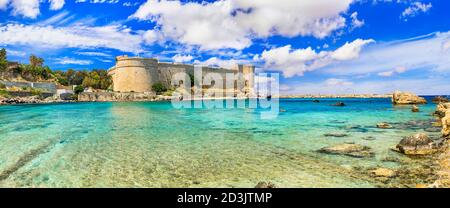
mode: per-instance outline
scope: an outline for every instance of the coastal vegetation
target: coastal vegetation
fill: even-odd
[[[159,83],[155,83],[152,87],[152,89],[155,93],[156,92],[157,95],[160,95],[168,91],[168,90],[162,83],[158,82]]]
[[[35,55],[30,55],[28,64],[21,64],[13,62],[9,62],[7,58],[7,53],[6,49],[0,49],[0,79],[5,79],[9,78],[16,81],[39,82],[53,82],[62,86],[80,85],[86,88],[91,88],[95,89],[108,90],[112,84],[112,79],[108,74],[107,70],[102,69],[86,70],[77,70],[69,69],[65,71],[59,70],[53,70],[48,66],[45,65],[45,60],[42,58]]]

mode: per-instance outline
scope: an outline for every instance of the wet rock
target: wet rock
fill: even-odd
[[[323,135],[326,137],[346,137],[350,135],[343,133],[342,133],[328,133]]]
[[[376,140],[376,138],[372,136],[368,136],[361,138],[364,140],[371,141]]]
[[[404,162],[400,159],[395,157],[386,157],[384,158],[380,161],[386,162],[401,163],[402,163]]]
[[[402,139],[398,145],[396,147],[398,151],[404,154],[409,155],[423,155],[432,154],[436,152],[437,150],[433,144],[433,142],[426,134],[420,133],[415,135]]]
[[[450,110],[447,110],[446,113],[445,118],[444,116],[441,120],[442,126],[442,134],[444,138],[449,138],[450,136]]]
[[[342,102],[338,102],[332,105],[333,106],[342,107],[346,106],[346,104]]]
[[[257,188],[278,188],[276,185],[270,182],[260,182],[254,187]]]
[[[450,102],[450,100],[447,98],[440,96],[438,96],[432,99],[434,100],[431,100],[435,103],[443,103]]]
[[[434,115],[440,118],[441,118],[445,117],[447,109],[448,110],[450,110],[450,103],[441,103],[439,104],[438,104],[435,112]]]
[[[415,112],[420,112],[420,110],[418,106],[417,105],[413,105],[412,108],[412,110],[410,111]]]
[[[389,129],[393,127],[389,124],[385,122],[381,122],[383,123],[378,123],[377,126],[377,128],[384,129]]]
[[[369,173],[374,176],[377,177],[381,177],[392,178],[396,176],[397,175],[396,171],[390,169],[384,168],[375,168],[377,169],[370,170]]]
[[[393,104],[397,105],[406,104],[426,104],[427,102],[425,98],[421,97],[418,96],[412,93],[396,91],[396,92],[393,93],[392,100]]]
[[[352,157],[361,158],[369,157],[373,157],[374,155],[370,147],[360,145],[356,144],[341,144],[337,145],[323,148],[317,151],[320,153],[329,154],[344,155]]]
[[[314,103],[320,103],[320,100],[313,100]]]

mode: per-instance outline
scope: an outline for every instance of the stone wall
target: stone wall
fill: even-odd
[[[153,93],[129,93],[107,92],[83,92],[78,95],[78,101],[83,102],[116,102],[137,101],[152,101],[156,99],[156,95]]]
[[[42,90],[42,91],[50,93],[56,93],[56,84],[52,83],[42,83],[24,82],[17,82],[1,81],[0,79],[0,83],[3,84],[8,87],[15,87],[19,88],[28,87]]]

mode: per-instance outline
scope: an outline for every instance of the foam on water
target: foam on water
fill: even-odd
[[[379,186],[379,182],[355,169],[377,167],[401,168],[401,164],[382,161],[387,157],[394,157],[408,161],[412,159],[390,151],[390,147],[395,146],[401,138],[430,128],[434,104],[420,106],[422,113],[412,113],[409,107],[393,107],[388,99],[323,99],[319,104],[307,99],[282,99],[280,105],[283,110],[275,120],[260,120],[260,109],[174,109],[170,103],[84,103],[47,105],[0,106],[0,177],[0,187],[253,187],[260,181],[272,181],[282,187],[368,187]],[[351,142],[372,147],[377,157],[364,159],[316,153],[318,149],[331,145]],[[375,128],[378,122],[392,122],[396,128],[383,130]],[[325,137],[325,133],[346,133],[348,137]],[[344,101],[348,106],[344,107],[329,106],[338,101]],[[427,133],[438,138],[439,132]]]

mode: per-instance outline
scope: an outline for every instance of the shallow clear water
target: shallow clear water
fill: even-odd
[[[283,110],[276,119],[260,120],[260,109],[174,109],[170,103],[85,103],[42,105],[0,106],[0,187],[253,187],[260,181],[271,181],[281,187],[371,187],[379,185],[376,181],[354,169],[375,167],[402,168],[400,164],[381,161],[388,156],[412,160],[389,150],[405,136],[424,131],[430,127],[435,104],[422,105],[420,113],[412,113],[409,107],[393,107],[389,99],[322,99],[320,103],[314,103],[307,99],[281,99],[280,106]],[[316,152],[320,147],[350,142],[372,147],[376,154],[374,158],[354,158],[343,156],[321,154]],[[378,122],[392,122],[396,128],[384,130],[375,127]],[[350,136],[341,138],[325,137],[324,133],[348,133]],[[344,101],[348,106],[344,107],[329,106],[338,101]],[[426,132],[431,136],[438,137],[439,132]],[[369,135],[375,138],[368,140]]]

